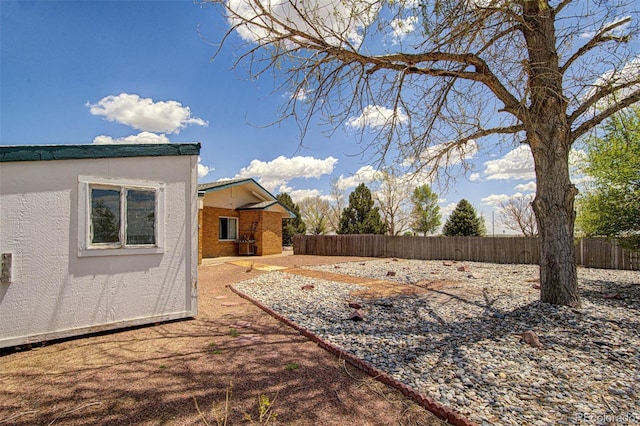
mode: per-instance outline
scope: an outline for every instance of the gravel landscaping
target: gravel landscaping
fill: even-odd
[[[478,424],[508,425],[639,424],[640,417],[640,272],[591,269],[579,269],[578,273],[583,305],[579,310],[539,303],[538,267],[533,265],[499,265],[482,263],[381,259],[308,267],[320,271],[370,279],[351,282],[307,276],[294,270],[272,272],[238,283],[234,287],[327,341],[366,361],[427,396],[457,411]]]

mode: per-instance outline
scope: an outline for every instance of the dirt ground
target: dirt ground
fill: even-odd
[[[38,345],[28,350],[3,352],[0,356],[0,425],[233,425],[256,424],[310,425],[444,425],[441,421],[394,390],[378,382],[325,351],[312,342],[232,292],[227,285],[265,273],[277,266],[286,268],[321,263],[335,263],[358,260],[354,258],[286,255],[273,257],[242,259],[228,259],[226,263],[205,262],[199,269],[199,312],[197,318]]]

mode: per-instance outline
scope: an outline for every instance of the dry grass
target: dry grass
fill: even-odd
[[[228,425],[261,424],[314,425],[442,425],[441,421],[397,392],[338,359],[230,291],[226,285],[265,273],[256,262],[250,268],[231,264],[203,267],[199,270],[199,314],[195,320],[178,321],[48,344],[25,351],[4,353],[0,358],[0,425]],[[308,256],[283,256],[259,260],[264,263],[286,267],[320,262],[334,263],[345,259]],[[231,328],[236,328],[237,336],[230,335]],[[294,363],[298,368],[286,368]]]

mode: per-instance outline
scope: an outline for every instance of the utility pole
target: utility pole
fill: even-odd
[[[494,213],[495,213],[493,209],[492,212],[492,236],[495,237],[495,224]]]

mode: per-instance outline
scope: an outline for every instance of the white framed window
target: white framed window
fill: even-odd
[[[219,217],[219,241],[232,240],[236,240],[238,232],[238,219],[234,217]]]
[[[79,176],[78,204],[79,208],[78,220],[79,256],[90,256],[163,253],[164,249],[164,200],[165,184],[161,182],[85,176]]]

